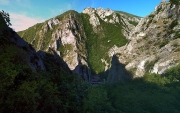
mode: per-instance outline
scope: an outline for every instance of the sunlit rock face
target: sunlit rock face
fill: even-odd
[[[179,42],[179,35],[178,37],[179,31],[179,22],[180,16],[178,12],[180,9],[177,5],[170,4],[169,2],[162,2],[154,9],[156,10],[146,17],[142,18],[139,23],[130,33],[128,37],[129,41],[129,43],[125,46],[119,48],[115,47],[113,47],[109,52],[110,57],[114,54],[120,54],[119,59],[119,61],[125,63],[126,65],[126,69],[131,71],[134,73],[134,77],[141,77],[147,72],[162,74],[168,69],[179,64],[180,60],[177,56],[180,55],[179,48],[180,43]]]

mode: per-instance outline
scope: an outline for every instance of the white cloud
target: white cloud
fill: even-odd
[[[14,28],[16,32],[17,31],[21,31],[26,29],[36,24],[44,21],[44,19],[32,18],[25,15],[20,14],[10,13],[10,17],[13,30]]]
[[[8,5],[9,4],[9,0],[0,0],[0,5]]]

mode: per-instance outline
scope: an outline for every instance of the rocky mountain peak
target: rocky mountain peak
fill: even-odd
[[[96,12],[98,15],[103,15],[103,18],[105,16],[109,16],[115,11],[113,11],[110,9],[109,8],[105,9],[101,8],[96,8],[89,7],[85,8],[82,12],[85,14],[91,14]]]
[[[99,24],[100,26],[100,20],[98,19],[101,19],[106,22],[116,24],[114,23],[119,23],[119,19],[115,12],[110,9],[96,8],[98,9],[94,8],[88,7],[81,13],[88,14],[90,17],[89,22],[90,20],[90,22],[93,26],[95,29]]]

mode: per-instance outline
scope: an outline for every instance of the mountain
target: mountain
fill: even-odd
[[[169,2],[162,2],[154,9],[156,10],[146,17],[142,19],[136,27],[137,28],[133,29],[128,38],[130,41],[124,46],[120,48],[115,46],[109,50],[109,56],[113,56],[115,54],[120,54],[119,57],[119,61],[124,64],[126,64],[126,69],[132,71],[133,74],[134,72],[134,77],[140,77],[144,75],[144,73],[148,72],[152,73],[163,74],[166,70],[179,64],[180,60],[178,56],[180,55],[179,48],[180,43],[179,42],[179,29],[180,29],[179,25],[179,20],[180,16],[178,12],[179,10],[179,5],[172,4]]]
[[[147,72],[161,74],[163,74],[166,70],[179,64],[179,35],[179,16],[178,14],[179,6],[168,2],[161,2],[155,9],[151,14],[143,18],[134,15],[119,11],[114,11],[110,9],[96,8],[98,9],[89,7],[84,9],[81,14],[74,11],[68,11],[63,14],[48,20],[43,23],[39,23],[24,31],[18,32],[19,35],[25,40],[30,43],[35,47],[37,51],[40,50],[47,52],[50,50],[54,50],[67,64],[70,69],[84,79],[90,81],[92,80],[94,76],[99,75],[100,79],[104,79],[108,81],[115,81],[125,78],[127,70],[129,74],[134,78],[143,76]],[[118,63],[123,65],[118,68],[116,66],[112,66],[112,60],[113,56],[116,56]],[[112,67],[116,67],[116,71],[112,71]],[[124,71],[120,74],[118,70]]]
[[[7,25],[6,18],[8,19],[8,17],[3,17],[4,12],[0,12],[0,93],[0,112],[5,113],[3,112],[18,113],[35,113],[39,112],[40,113],[47,112],[56,113],[58,112],[63,113],[67,113],[72,112],[79,113],[82,109],[83,98],[88,87],[88,84],[83,81],[77,77],[77,75],[72,74],[72,73],[67,65],[58,55],[47,53],[40,51],[36,52],[32,45],[23,40],[16,32]],[[53,50],[50,51],[53,52]]]
[[[119,47],[123,46],[128,42],[127,38],[138,23],[141,18],[130,14],[117,11],[113,11],[109,9],[98,8],[98,9],[88,7],[81,13],[72,10],[68,11],[61,15],[57,16],[42,23],[37,24],[31,27],[24,31],[18,32],[18,33],[23,39],[32,44],[36,51],[40,50],[45,52],[49,52],[52,50],[62,58],[73,72],[76,73],[84,79],[90,81],[94,75],[100,74],[105,75],[101,78],[105,78],[108,74],[104,72],[110,69],[111,65],[111,59],[113,58],[108,56],[108,52],[111,48],[115,46]]]

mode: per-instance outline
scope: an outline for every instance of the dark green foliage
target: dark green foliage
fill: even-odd
[[[7,25],[7,26],[11,26],[9,14],[2,10],[1,12],[0,10],[0,13],[4,19]]]
[[[135,26],[139,25],[138,24],[138,22],[133,21],[129,21],[129,23]]]
[[[173,30],[172,29],[177,25],[178,25],[178,22],[179,21],[176,20],[172,21],[172,22],[169,27],[169,29]]]
[[[167,39],[163,39],[163,41],[162,39],[158,45],[159,45],[159,48],[161,48],[165,46],[165,45],[169,43],[169,40]]]
[[[59,48],[59,50],[61,53],[61,55],[62,57],[66,55],[67,51],[72,51],[73,50],[73,46],[71,44],[67,44],[63,45],[61,44]]]
[[[31,68],[27,64],[27,60],[26,62],[27,55],[25,51],[18,47],[13,45],[4,46],[4,45],[0,47],[0,61],[0,107],[0,112],[25,112],[29,113],[38,112],[49,112],[53,113],[58,112],[62,113],[67,113],[71,112],[78,113],[82,110],[81,107],[83,102],[83,98],[87,89],[87,85],[75,75],[72,75],[66,71],[62,68],[57,66],[53,61],[53,56],[47,56],[45,62],[47,68],[48,65],[47,71],[33,72]]]
[[[156,62],[158,62],[159,58],[157,56],[153,61],[149,62],[150,61],[146,62],[145,66],[146,72],[150,71],[153,67]]]
[[[169,2],[173,4],[178,5],[180,4],[180,0],[169,0]]]
[[[176,31],[175,34],[174,39],[180,38],[180,32],[178,31]]]
[[[157,9],[157,13],[159,13],[162,9],[162,7],[160,7]]]
[[[148,74],[150,73],[145,74],[143,78],[136,79],[110,85],[105,84],[100,86],[93,87],[89,90],[88,97],[85,99],[87,103],[91,106],[88,110],[95,110],[94,112],[99,111],[97,112],[104,112],[104,109],[99,110],[98,108],[101,108],[101,106],[108,106],[109,110],[105,112],[112,113],[112,112],[117,113],[157,113],[161,112],[166,113],[172,112],[170,113],[176,113],[180,112],[180,96],[179,98],[180,90],[180,82],[179,84],[180,76],[180,65],[177,66],[168,70],[165,74],[161,75],[155,74]],[[98,95],[102,95],[104,98],[99,97]],[[100,100],[101,104],[95,104],[99,102]],[[95,105],[92,105],[93,101]],[[107,101],[103,103],[102,101],[106,101],[105,100]]]
[[[150,14],[149,16],[150,18],[154,18],[155,15],[154,14]]]
[[[91,87],[88,91],[88,93],[86,97],[85,99],[84,97],[83,104],[83,113],[110,113],[114,112],[114,110],[109,100],[108,96],[107,91],[102,88],[104,87]]]

